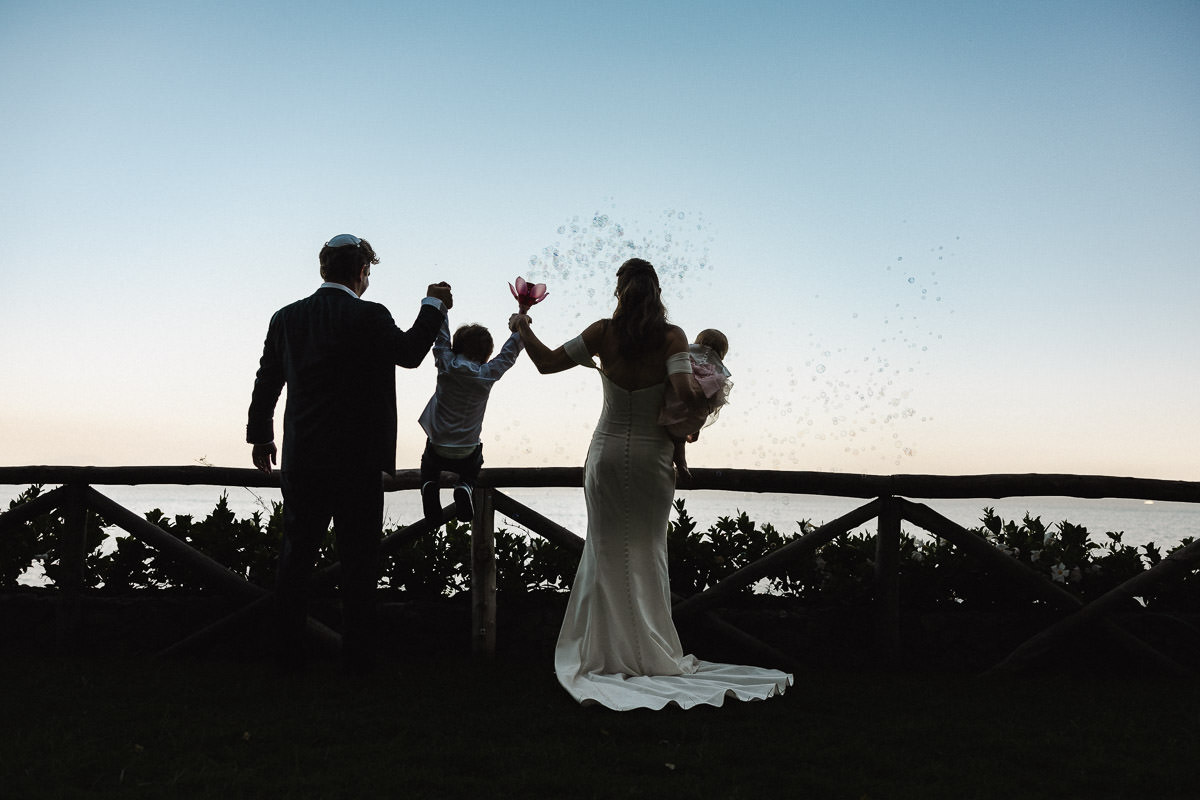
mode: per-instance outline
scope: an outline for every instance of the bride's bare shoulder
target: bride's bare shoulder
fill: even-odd
[[[685,333],[679,326],[673,325],[669,325],[666,332],[666,347],[668,354],[687,349],[687,338]]]
[[[594,354],[599,347],[609,326],[610,319],[601,319],[592,323],[585,328],[581,335],[585,343]]]

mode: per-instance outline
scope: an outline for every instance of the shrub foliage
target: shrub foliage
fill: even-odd
[[[1122,543],[1123,532],[1106,532],[1098,542],[1085,527],[1062,521],[1048,526],[1037,516],[1005,521],[987,507],[972,533],[1086,601],[1098,596],[1160,562],[1164,554],[1153,542],[1139,547]],[[667,534],[672,591],[685,597],[705,590],[745,566],[814,529],[811,521],[798,521],[795,532],[783,533],[770,524],[758,525],[744,512],[722,517],[703,529],[679,498]],[[930,609],[942,607],[1013,608],[1039,601],[1027,591],[973,556],[935,537],[903,531],[901,535],[899,570],[902,600],[908,607]],[[158,508],[145,514],[145,519],[257,585],[272,587],[282,533],[282,506],[278,502],[238,519],[223,493],[213,510],[201,520],[188,515],[167,516]],[[810,556],[785,565],[744,591],[790,596],[815,604],[853,604],[871,599],[874,585],[875,534],[869,529],[837,537]],[[86,586],[107,593],[168,588],[204,593],[204,582],[156,550],[119,530],[95,514],[89,514],[86,529]],[[470,526],[454,520],[388,555],[382,564],[381,587],[412,598],[429,599],[452,596],[470,590]],[[521,529],[496,530],[497,586],[501,593],[569,590],[575,574],[577,556]],[[61,513],[51,512],[0,534],[0,588],[14,587],[32,565],[40,565],[50,586],[60,580],[59,545],[66,523]],[[1200,577],[1194,572],[1139,599],[1149,608],[1200,610]],[[318,569],[336,561],[335,538],[331,530],[318,556]],[[42,487],[34,484],[9,503],[10,510],[41,495]]]

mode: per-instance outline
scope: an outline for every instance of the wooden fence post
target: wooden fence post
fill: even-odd
[[[894,496],[880,497],[880,511],[878,516],[875,567],[875,580],[877,611],[876,628],[877,643],[882,660],[891,666],[899,657],[901,645],[899,601],[899,580],[898,575],[901,526],[901,518]]]
[[[476,487],[474,493],[474,516],[471,533],[471,547],[472,643],[472,654],[489,658],[494,656],[496,640],[496,574],[493,490],[489,487]]]
[[[58,651],[68,651],[79,629],[82,610],[82,594],[85,586],[86,540],[86,530],[88,511],[85,494],[88,487],[80,484],[73,484],[67,487],[66,499],[61,507],[65,524],[59,544],[59,576],[56,582],[62,591],[57,603],[56,616],[56,643]]]

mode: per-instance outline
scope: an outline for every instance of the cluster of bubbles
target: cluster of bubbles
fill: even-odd
[[[645,231],[635,223],[617,220],[615,212],[596,211],[589,218],[577,216],[557,227],[558,239],[529,258],[527,280],[547,283],[553,292],[555,287],[570,287],[576,317],[595,319],[611,313],[616,271],[625,260],[636,257],[647,260],[655,266],[665,296],[676,298],[686,297],[705,284],[696,278],[712,271],[708,248],[713,239],[701,214],[669,208],[660,214]]]
[[[782,411],[797,418],[795,434],[784,441],[803,447],[805,439],[841,443],[844,453],[853,457],[874,457],[898,466],[917,453],[910,434],[912,422],[928,423],[933,417],[919,414],[911,398],[924,372],[923,360],[942,338],[937,326],[943,315],[955,313],[943,302],[936,264],[948,256],[944,245],[937,245],[915,267],[901,255],[884,269],[883,281],[896,298],[890,310],[877,320],[879,340],[865,352],[827,345],[813,332],[809,333],[810,356],[799,366],[787,367],[787,386],[807,401],[804,409],[796,409],[790,401]],[[872,324],[855,311],[850,313],[850,325],[859,326]]]
[[[803,452],[810,443],[816,451],[842,453],[839,463],[880,461],[896,467],[917,454],[916,427],[934,418],[917,410],[926,359],[942,339],[942,323],[953,310],[944,301],[939,271],[953,254],[942,244],[883,265],[871,280],[881,281],[889,302],[884,306],[846,312],[846,326],[829,332],[809,332],[807,350],[783,359],[780,370],[745,381],[745,432],[731,440],[738,453],[736,467],[822,469],[830,465],[813,463]],[[708,255],[713,236],[701,214],[673,209],[658,213],[645,226],[623,219],[612,209],[572,218],[558,225],[554,241],[529,258],[525,279],[548,284],[552,301],[564,304],[555,313],[582,325],[612,313],[616,269],[627,259],[640,256],[654,264],[666,295],[674,300],[714,290],[714,267]],[[519,439],[517,450],[528,455],[545,454],[546,463],[571,463],[582,456],[571,434],[535,440],[526,429],[506,429],[496,438]],[[559,432],[587,436],[594,424],[597,409],[592,392],[565,392],[557,398],[557,407],[564,415]],[[853,328],[856,336],[840,336]]]

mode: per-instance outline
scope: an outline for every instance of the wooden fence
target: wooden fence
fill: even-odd
[[[678,621],[699,616],[723,633],[777,663],[788,664],[792,659],[726,623],[716,611],[731,594],[794,561],[811,557],[819,547],[873,520],[877,520],[875,570],[878,642],[884,658],[894,657],[901,648],[898,568],[902,521],[913,524],[967,552],[1064,613],[1063,617],[1019,646],[993,669],[1022,669],[1070,633],[1090,624],[1102,629],[1118,644],[1174,674],[1194,676],[1192,669],[1159,652],[1112,621],[1112,612],[1154,585],[1178,579],[1200,566],[1200,539],[1086,605],[1053,582],[927,506],[909,499],[1036,497],[1115,498],[1200,503],[1200,482],[1060,474],[1009,474],[965,476],[883,475],[732,469],[692,469],[692,480],[679,488],[866,498],[864,505],[797,538],[695,596],[675,599],[674,615]],[[183,640],[172,649],[182,649],[219,631],[223,626],[261,607],[268,593],[98,492],[93,486],[149,484],[278,487],[278,478],[250,469],[195,466],[173,467],[102,467],[30,466],[0,468],[0,484],[60,484],[57,488],[0,516],[0,533],[50,511],[59,509],[68,523],[60,552],[62,605],[60,626],[70,627],[83,588],[86,516],[91,510],[204,577],[212,587],[246,600],[240,612]],[[479,476],[471,541],[472,641],[476,654],[492,655],[496,644],[495,514],[499,513],[558,546],[579,553],[584,539],[504,493],[501,488],[582,487],[582,468],[488,468]],[[386,554],[433,529],[423,520],[385,536],[381,551]],[[419,490],[419,471],[406,469],[384,482],[387,491]],[[310,619],[310,633],[328,647],[336,646],[339,634]],[[314,584],[327,585],[337,580],[338,564],[315,573]],[[445,507],[443,517],[453,514],[453,506]]]

